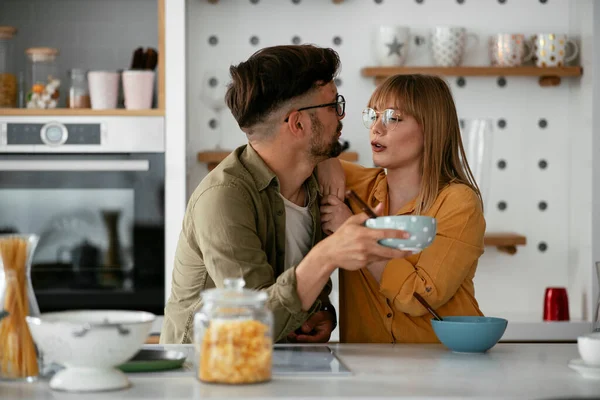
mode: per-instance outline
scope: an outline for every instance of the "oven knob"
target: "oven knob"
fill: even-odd
[[[62,124],[57,122],[51,122],[43,126],[41,130],[41,140],[46,144],[52,146],[56,146],[61,145],[65,143],[68,137],[68,131],[66,127]]]

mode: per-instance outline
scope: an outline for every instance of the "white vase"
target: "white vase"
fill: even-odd
[[[489,196],[492,161],[493,129],[493,120],[486,118],[476,118],[474,119],[464,119],[461,128],[461,134],[466,157],[476,182],[480,189],[484,205],[484,210],[486,210]]]

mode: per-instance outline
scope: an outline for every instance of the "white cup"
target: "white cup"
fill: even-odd
[[[154,88],[154,71],[144,70],[127,70],[122,73],[125,109],[148,109],[152,107],[153,94]]]
[[[90,71],[88,74],[88,79],[91,104],[92,109],[113,109],[117,108],[117,103],[119,83],[119,76],[118,72],[106,71]]]
[[[433,61],[436,66],[449,67],[457,66],[461,64],[466,50],[471,50],[478,42],[478,38],[475,34],[467,32],[466,28],[449,26],[439,26],[432,29],[430,40],[430,47],[432,54]],[[470,38],[474,40],[467,46],[467,40]]]
[[[373,46],[376,59],[380,66],[400,66],[405,64],[410,48],[410,43],[413,38],[425,41],[423,39],[410,34],[410,28],[403,26],[379,26],[374,34]]]
[[[578,337],[577,344],[578,346],[578,350],[583,361],[587,365],[600,367],[600,332],[593,333],[587,334]]]

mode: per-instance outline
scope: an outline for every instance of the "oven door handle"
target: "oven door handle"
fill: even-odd
[[[79,171],[83,172],[102,171],[149,171],[149,160],[0,160],[0,171]]]

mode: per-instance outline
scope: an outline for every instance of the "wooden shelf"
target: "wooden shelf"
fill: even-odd
[[[231,151],[205,151],[197,153],[197,161],[199,162],[208,164],[208,170],[210,171],[216,167],[221,161],[231,153]],[[346,161],[354,162],[358,161],[358,153],[354,152],[344,152],[338,157]]]
[[[0,109],[0,116],[83,116],[129,116],[133,117],[138,116],[164,116],[165,114],[164,110],[160,109],[133,110],[119,109],[94,110],[92,109],[79,109],[58,108],[54,109]]]
[[[487,76],[491,77],[496,76],[512,76],[539,77],[539,84],[542,86],[554,86],[559,85],[562,77],[580,77],[583,73],[583,68],[579,66],[567,67],[556,67],[540,68],[533,66],[509,67],[480,67],[474,66],[446,67],[416,66],[411,66],[407,67],[366,67],[362,69],[362,75],[368,77],[374,77],[377,84],[390,76],[400,74],[425,74],[443,76]]]
[[[342,3],[345,1],[343,0],[332,0],[333,3],[338,4]],[[215,4],[219,2],[219,0],[206,0],[210,3]]]
[[[515,254],[517,251],[517,246],[521,246],[526,245],[526,237],[515,233],[510,233],[490,233],[486,234],[484,238],[484,242],[485,246],[493,246],[497,247],[499,251],[508,253],[509,254]]]

